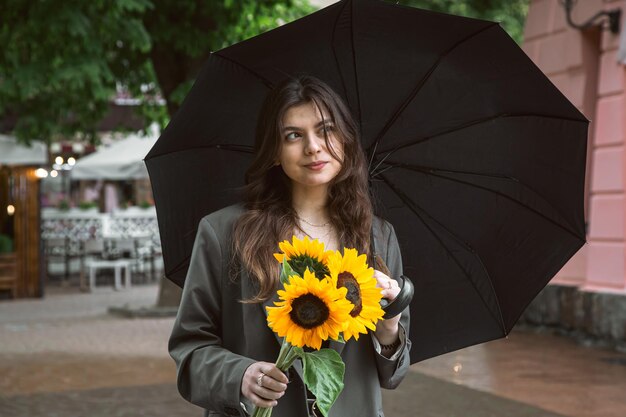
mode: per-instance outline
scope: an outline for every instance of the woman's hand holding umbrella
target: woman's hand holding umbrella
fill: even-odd
[[[399,330],[399,323],[401,315],[399,314],[395,316],[378,322],[376,326],[375,336],[382,345],[390,345],[394,343],[398,340]],[[381,292],[384,298],[390,303],[394,301],[400,292],[400,288],[396,280],[392,279],[387,275],[379,270],[375,270],[374,275],[377,281],[377,287],[381,288]]]

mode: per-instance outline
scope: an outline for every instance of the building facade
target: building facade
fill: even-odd
[[[585,209],[587,228],[587,243],[561,270],[523,316],[522,321],[553,327],[585,338],[589,337],[626,348],[626,234],[624,185],[626,181],[626,148],[624,144],[626,133],[626,121],[625,66],[619,61],[620,51],[626,47],[626,39],[623,35],[625,22],[621,19],[620,34],[596,26],[582,31],[568,24],[565,8],[560,0],[531,0],[525,27],[523,49],[534,62],[560,90],[590,120],[587,165]],[[619,9],[626,10],[626,1],[587,0],[574,3],[570,20],[576,24],[583,24],[600,11]]]

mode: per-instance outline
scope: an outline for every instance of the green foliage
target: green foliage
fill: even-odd
[[[301,254],[291,258],[289,262],[293,269],[299,276],[304,277],[304,274],[307,269],[315,274],[318,279],[323,279],[327,275],[329,275],[329,271],[327,267],[321,262],[316,259],[306,255]]]
[[[97,126],[108,109],[117,87],[121,86],[142,102],[138,112],[146,121],[146,126],[153,120],[163,126],[185,96],[208,53],[309,13],[312,9],[305,0],[226,0],[222,1],[134,0],[3,0],[0,24],[0,43],[3,47],[0,53],[0,122],[8,116],[18,120],[13,133],[25,143],[33,139],[53,141],[61,137],[71,138],[77,135],[90,139],[95,137]]]
[[[17,116],[16,132],[21,139],[29,140],[35,138],[49,139],[55,135],[72,135],[78,130],[88,137],[93,136],[97,124],[106,110],[117,83],[132,77],[142,78],[146,68],[139,57],[150,50],[150,38],[139,17],[152,5],[146,0],[46,1],[4,0],[0,28],[0,44],[4,46],[0,58],[0,114],[9,114]]]
[[[332,405],[343,389],[344,385],[343,381],[344,377],[345,367],[340,355],[334,349],[323,349],[311,352],[305,352],[302,348],[294,347],[295,354],[301,358],[303,366],[303,378],[305,383],[308,388],[315,396],[318,407],[324,416],[328,416],[329,411]]]
[[[520,45],[523,40],[523,33],[524,25],[529,5],[529,0],[399,0],[400,4],[441,12],[458,15],[500,22],[504,30]]]
[[[148,201],[144,200],[139,203],[139,207],[143,209],[148,209],[152,207],[153,205]]]
[[[68,200],[63,199],[59,201],[57,207],[60,211],[69,211],[70,209],[70,204]]]
[[[79,203],[78,207],[82,210],[87,210],[98,207],[97,203],[89,201],[83,201]]]
[[[289,262],[283,259],[281,271],[280,278],[281,283],[284,285],[289,283],[289,279],[291,276],[296,275]]]
[[[225,0],[224,4],[229,16],[229,20],[232,19],[237,23],[230,25],[223,25],[221,30],[218,31],[219,35],[217,39],[219,43],[213,46],[219,49],[262,33],[311,13],[317,10],[305,0],[293,0],[288,2],[274,1],[240,2],[233,0]],[[235,4],[239,4],[236,8]]]
[[[10,236],[2,234],[0,234],[0,254],[8,253],[12,253],[13,251],[13,241]]]

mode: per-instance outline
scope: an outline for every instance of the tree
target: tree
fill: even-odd
[[[14,120],[13,133],[24,142],[37,138],[50,142],[59,138],[95,138],[96,126],[108,109],[110,101],[120,89],[127,90],[130,96],[141,100],[140,111],[147,121],[158,121],[162,124],[174,114],[210,51],[216,50],[312,12],[313,8],[304,0],[203,0],[188,1],[166,0],[94,0],[87,2],[79,0],[4,0],[2,8],[3,17],[0,23],[0,44],[4,45],[0,58],[0,120]]]

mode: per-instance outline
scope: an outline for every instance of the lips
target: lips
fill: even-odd
[[[325,161],[317,161],[310,164],[305,165],[305,167],[306,167],[313,170],[320,170],[328,163]]]

